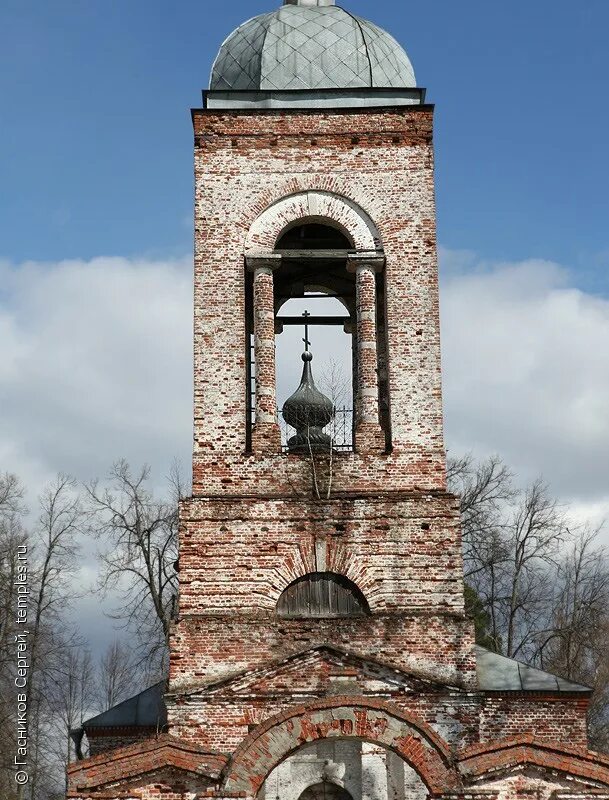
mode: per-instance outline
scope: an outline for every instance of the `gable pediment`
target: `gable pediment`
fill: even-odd
[[[203,687],[177,692],[180,696],[223,697],[264,697],[288,695],[293,698],[336,694],[356,694],[376,696],[397,696],[425,692],[461,691],[455,686],[449,686],[415,674],[405,672],[387,664],[366,658],[328,646],[320,646],[291,656],[255,670],[237,674]]]
[[[162,734],[125,747],[109,750],[101,754],[71,764],[68,769],[70,791],[84,793],[117,784],[128,785],[146,785],[159,773],[172,779],[180,775],[199,781],[202,789],[218,778],[227,760],[225,755],[209,751],[166,734]]]

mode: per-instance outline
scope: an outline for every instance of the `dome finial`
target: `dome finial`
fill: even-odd
[[[284,0],[283,5],[293,5],[314,7],[319,6],[335,6],[335,0]]]

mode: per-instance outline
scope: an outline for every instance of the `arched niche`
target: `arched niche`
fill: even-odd
[[[341,574],[330,572],[314,572],[302,576],[293,582],[284,590],[277,603],[277,615],[284,618],[332,618],[364,616],[370,613],[369,605],[364,595],[354,582]]]
[[[344,788],[334,783],[327,781],[323,781],[308,787],[300,795],[298,800],[354,800],[351,794]]]

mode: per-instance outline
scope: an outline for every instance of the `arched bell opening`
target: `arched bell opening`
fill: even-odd
[[[296,619],[311,618],[335,618],[364,616],[371,613],[367,600],[357,585],[346,576],[331,572],[314,572],[302,576],[290,584],[281,595],[277,603],[277,613],[279,617]]]
[[[272,284],[275,339],[275,373],[273,386],[278,420],[282,428],[282,447],[285,452],[300,453],[313,449],[330,453],[347,452],[354,449],[358,421],[374,421],[384,432],[389,446],[388,382],[385,366],[385,294],[382,252],[368,253],[363,264],[348,232],[333,220],[309,218],[288,224],[276,238],[274,250],[268,254],[264,263],[271,276],[267,283]],[[254,271],[250,268],[246,279],[247,353],[248,446],[252,440],[252,431],[256,424],[257,393],[260,382],[257,378],[255,325],[256,321]],[[359,350],[365,353],[367,379],[363,381]],[[362,315],[361,285],[367,292],[368,309]],[[374,345],[374,361],[370,363],[371,339]],[[313,398],[311,409],[307,407],[306,398]],[[368,270],[362,282],[361,269]]]
[[[350,250],[354,249],[353,241],[346,231],[327,220],[322,222],[317,221],[311,222],[297,222],[287,226],[278,239],[275,245],[275,250]]]
[[[284,451],[306,453],[312,446],[316,451],[333,452],[353,450],[354,426],[353,403],[356,371],[355,350],[356,287],[355,276],[347,270],[348,255],[353,252],[353,241],[343,229],[332,221],[309,219],[288,224],[277,237],[273,254],[278,260],[278,266],[273,271],[273,304],[275,316],[276,398]],[[254,307],[250,307],[250,362],[249,367],[250,409],[255,409],[256,371],[253,327]],[[304,391],[305,399],[314,397],[319,407],[310,414],[299,399]],[[290,414],[283,405],[296,393]],[[250,423],[256,422],[250,412]]]
[[[265,426],[274,442],[280,440],[283,450],[292,454],[337,453],[361,448],[363,452],[389,450],[391,446],[386,335],[384,256],[376,237],[371,249],[361,250],[361,228],[369,232],[370,221],[348,201],[335,197],[333,201],[355,228],[355,235],[331,217],[308,215],[288,221],[274,230],[272,251],[253,251],[248,262],[246,313],[248,450],[258,429]],[[255,226],[258,240],[266,238],[261,215]],[[329,200],[323,197],[307,200],[310,207]],[[269,225],[277,223],[278,214],[269,212]],[[286,217],[294,210],[285,208]]]
[[[378,744],[356,739],[328,739],[304,746],[290,755],[269,774],[259,791],[258,800],[426,800],[429,793],[420,776],[406,761],[393,751]]]

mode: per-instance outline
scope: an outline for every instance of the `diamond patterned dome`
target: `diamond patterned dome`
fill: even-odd
[[[246,22],[234,31],[223,44],[212,69],[211,90],[303,90],[369,88],[408,88],[417,86],[413,68],[404,50],[394,38],[381,28],[334,5],[285,5],[277,11],[258,16]]]

